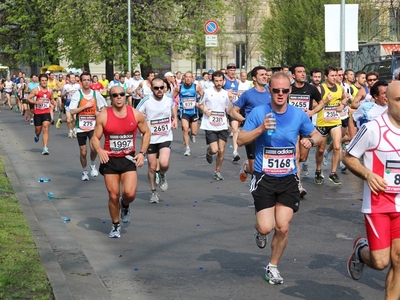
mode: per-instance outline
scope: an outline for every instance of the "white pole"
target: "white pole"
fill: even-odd
[[[131,60],[132,56],[131,43],[131,0],[128,0],[128,71],[131,72],[131,67],[132,63]]]
[[[346,67],[345,66],[345,0],[341,0],[341,5],[340,24],[340,65],[344,71]]]

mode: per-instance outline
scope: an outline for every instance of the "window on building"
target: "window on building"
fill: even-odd
[[[246,29],[247,23],[247,19],[245,14],[244,13],[242,14],[237,14],[235,15],[235,19],[234,26],[235,30],[242,30]]]
[[[196,50],[196,70],[201,70],[206,69],[206,49],[204,48],[198,47]]]
[[[377,38],[379,34],[380,29],[379,18],[380,14],[378,9],[368,8],[369,9],[365,8],[364,9],[360,9],[359,14],[360,26],[359,30],[360,36],[360,40],[365,41],[370,41]]]
[[[246,63],[247,49],[247,45],[245,44],[236,44],[235,46],[236,50],[235,48],[236,67],[242,69],[246,69]]]
[[[394,37],[398,35],[400,30],[400,9],[398,8],[390,8],[389,12],[390,20],[390,36]]]

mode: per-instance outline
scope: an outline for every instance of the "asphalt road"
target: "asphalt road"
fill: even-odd
[[[312,175],[316,164],[310,159],[310,176],[303,178],[308,194],[301,202],[300,209],[292,221],[288,246],[278,266],[285,284],[272,286],[263,279],[265,266],[268,262],[270,251],[269,245],[264,249],[258,249],[253,238],[254,208],[247,184],[238,180],[239,165],[232,164],[232,150],[226,147],[226,156],[221,172],[226,180],[218,182],[213,180],[214,165],[209,165],[205,159],[206,146],[204,132],[200,131],[196,144],[191,145],[191,157],[184,157],[181,130],[175,130],[170,166],[167,176],[170,190],[160,193],[160,204],[149,204],[150,189],[147,177],[147,166],[140,168],[137,198],[131,206],[132,215],[130,223],[122,225],[121,239],[108,239],[111,226],[107,205],[107,193],[101,176],[82,183],[77,139],[68,139],[65,123],[61,129],[50,128],[49,156],[41,156],[42,144],[33,142],[33,127],[17,113],[0,107],[0,151],[8,175],[30,225],[40,254],[53,287],[56,299],[136,299],[145,300],[168,299],[344,299],[352,300],[367,299],[383,299],[386,271],[378,272],[367,268],[361,281],[353,281],[347,273],[346,264],[355,238],[365,233],[361,211],[361,181],[351,174],[339,174],[343,184],[335,187],[328,179],[322,186],[314,185]],[[50,183],[37,183],[39,176],[52,178]],[[72,220],[66,224],[61,220],[62,215]],[[49,200],[46,194],[51,191],[55,199]],[[329,165],[323,169],[327,179]],[[245,155],[245,149],[239,149],[243,159]],[[312,150],[311,159],[316,151]]]

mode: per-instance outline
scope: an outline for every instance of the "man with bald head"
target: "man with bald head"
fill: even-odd
[[[400,81],[395,81],[389,85],[386,91],[388,102],[388,110],[380,116],[362,126],[354,138],[347,147],[345,155],[344,162],[350,171],[364,180],[364,186],[362,210],[364,214],[367,237],[361,236],[354,241],[352,253],[348,261],[348,273],[355,281],[361,278],[365,265],[377,270],[383,270],[390,264],[386,280],[385,300],[400,298],[400,240],[400,149],[400,94]],[[364,164],[359,161],[362,156]]]

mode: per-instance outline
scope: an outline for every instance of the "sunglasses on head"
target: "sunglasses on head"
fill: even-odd
[[[163,90],[164,88],[164,86],[154,86],[153,89],[157,91],[158,90]]]
[[[123,97],[124,95],[125,97],[125,92],[122,92],[118,93],[113,93],[111,94],[113,98],[115,98],[119,96]]]
[[[288,94],[290,90],[289,88],[283,89],[272,88],[271,91],[272,89],[272,93],[277,94],[281,93],[282,92],[284,94]]]
[[[236,67],[234,66],[227,66],[227,69],[236,69]]]

